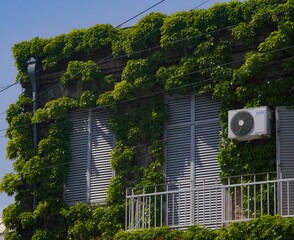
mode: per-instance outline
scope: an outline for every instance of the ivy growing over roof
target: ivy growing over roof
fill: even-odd
[[[167,117],[164,94],[183,94],[193,91],[199,94],[209,94],[222,101],[222,108],[220,113],[222,142],[220,144],[219,163],[222,170],[221,175],[226,176],[275,170],[275,138],[255,143],[234,143],[227,138],[227,113],[229,109],[267,105],[273,108],[282,105],[290,106],[294,104],[293,72],[294,68],[294,0],[250,0],[245,2],[234,1],[217,4],[207,10],[198,9],[185,12],[180,12],[167,16],[161,13],[152,13],[142,19],[133,27],[125,29],[115,28],[108,24],[97,25],[87,29],[74,30],[69,33],[48,39],[35,38],[30,41],[15,44],[13,52],[18,73],[17,79],[26,89],[17,102],[11,105],[7,111],[8,131],[7,158],[14,160],[14,173],[9,173],[2,179],[0,189],[10,195],[15,195],[15,203],[7,207],[3,212],[3,221],[10,232],[6,239],[71,239],[75,238],[92,239],[98,236],[112,236],[123,227],[124,215],[124,195],[126,187],[163,183],[164,148],[163,127]],[[79,204],[69,208],[62,201],[62,185],[66,178],[70,156],[69,143],[70,125],[66,114],[72,109],[88,107],[112,107],[118,109],[109,124],[117,139],[117,143],[111,154],[111,164],[117,174],[111,181],[105,207],[95,206],[89,208]],[[61,72],[60,83],[66,86],[73,85],[80,81],[90,84],[80,97],[62,97],[46,103],[32,117],[26,62],[31,56],[41,61],[43,73]],[[99,63],[122,60],[126,63],[120,76],[105,73]],[[33,149],[32,136],[32,123],[38,123],[44,130],[37,149]],[[145,151],[149,152],[148,164],[143,167],[138,156]],[[32,208],[33,194],[37,194],[39,202],[35,210]],[[34,190],[34,183],[39,187]]]

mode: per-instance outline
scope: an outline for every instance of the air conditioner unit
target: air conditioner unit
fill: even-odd
[[[261,107],[245,109],[231,110],[228,113],[228,137],[234,140],[239,141],[249,141],[251,140],[270,137],[271,131],[270,119],[271,119],[270,109],[266,106]]]

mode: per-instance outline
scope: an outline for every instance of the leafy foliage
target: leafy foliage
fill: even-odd
[[[293,218],[283,218],[278,215],[274,216],[266,216],[266,215],[247,222],[241,223],[231,223],[227,229],[223,229],[219,232],[219,236],[215,239],[221,240],[224,239],[228,240],[235,239],[267,239],[294,239],[293,236],[294,227]]]
[[[163,166],[164,159],[163,127],[167,117],[163,94],[184,94],[192,91],[201,94],[209,94],[223,102],[220,116],[222,129],[219,158],[222,176],[275,170],[275,138],[259,142],[235,143],[227,138],[227,113],[228,109],[267,105],[273,108],[281,105],[294,106],[293,68],[294,64],[293,58],[294,6],[293,0],[250,0],[246,2],[233,1],[217,4],[207,10],[193,10],[186,12],[180,12],[167,16],[161,13],[152,13],[142,19],[133,27],[125,29],[114,28],[108,24],[97,25],[87,29],[74,30],[69,33],[48,39],[35,38],[30,41],[15,44],[13,52],[18,70],[17,79],[26,89],[28,80],[26,61],[32,56],[40,60],[44,73],[63,72],[59,80],[69,88],[74,85],[83,87],[80,96],[64,97],[50,101],[32,114],[32,102],[27,91],[19,96],[19,100],[10,106],[6,114],[9,127],[6,134],[9,140],[7,146],[7,158],[14,160],[14,173],[8,173],[1,181],[0,190],[15,196],[16,202],[3,210],[3,218],[8,231],[5,239],[94,239],[102,236],[106,238],[111,237],[123,227],[124,220],[125,188],[132,186],[147,186],[164,182]],[[109,124],[116,137],[116,145],[111,154],[111,164],[116,173],[107,190],[106,206],[102,207],[80,204],[70,207],[64,205],[62,195],[62,187],[67,175],[70,152],[69,136],[71,127],[67,119],[68,110],[87,107],[110,106],[115,108],[115,113]],[[264,219],[235,224],[218,232],[212,231],[196,226],[189,228],[185,234],[165,228],[135,232],[118,232],[115,239],[209,239],[254,239],[261,235],[263,239],[287,239],[287,234],[294,230],[292,220],[282,220],[278,217],[264,217]],[[109,60],[123,64],[122,75],[105,72],[105,64],[109,67]],[[37,150],[33,148],[32,133],[33,124],[38,124],[42,129]],[[33,209],[33,196],[38,196],[38,205]],[[267,230],[266,220],[273,225],[273,230]],[[233,55],[240,46],[243,50],[240,55]],[[100,66],[96,63],[98,59],[103,60]],[[282,228],[285,233],[278,232]]]
[[[163,239],[176,240],[184,239],[182,237],[182,232],[178,230],[169,229],[168,227],[160,227],[162,228],[158,228],[152,229],[154,228],[148,229],[144,229],[135,231],[127,232],[121,231],[116,234],[114,238],[114,240],[131,240],[136,239],[149,240]]]
[[[95,91],[87,90],[85,91],[84,91],[80,97],[80,101],[79,106],[82,108],[92,107],[96,106],[97,97],[97,93]]]
[[[227,228],[223,228],[219,230],[213,230],[207,229],[202,226],[196,225],[189,227],[185,232],[181,232],[177,230],[171,229],[164,227],[153,229],[154,228],[131,231],[121,231],[117,233],[114,237],[115,240],[121,239],[125,240],[146,239],[165,239],[188,240],[233,240],[238,239],[242,240],[253,239],[268,239],[272,240],[283,239],[294,239],[293,235],[294,229],[294,222],[293,218],[283,218],[278,215],[274,216],[268,216],[264,215],[263,217],[254,219],[247,222],[241,222],[231,223]]]
[[[52,101],[46,103],[45,107],[37,110],[32,118],[32,123],[44,122],[57,119],[58,120],[64,118],[67,114],[69,110],[77,107],[78,106],[78,102],[76,100],[68,98],[69,97],[63,97],[56,100],[52,100]]]
[[[86,62],[76,61],[72,61],[68,63],[67,71],[63,74],[60,80],[63,83],[67,83],[71,80],[80,80],[83,82],[90,82],[94,80],[96,80],[103,77],[103,75],[101,72],[101,70],[98,65],[94,62],[90,60]]]
[[[166,16],[161,13],[151,13],[142,19],[130,29],[122,30],[119,35],[113,46],[114,54],[125,53],[129,56],[136,55],[136,53],[144,52],[145,49],[152,47],[159,42],[160,38],[160,29],[163,24],[164,20]]]
[[[203,226],[197,225],[195,225],[188,228],[183,235],[183,239],[188,240],[213,240],[217,238],[218,232],[217,231],[205,228]]]

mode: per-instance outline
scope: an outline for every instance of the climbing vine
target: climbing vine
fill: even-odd
[[[232,109],[265,105],[273,109],[277,106],[294,106],[293,89],[294,53],[294,0],[250,0],[246,2],[233,1],[217,4],[207,10],[194,10],[176,13],[169,16],[159,13],[152,13],[142,19],[133,27],[126,29],[115,28],[110,25],[97,25],[89,29],[76,30],[50,39],[35,38],[30,41],[15,44],[13,51],[18,72],[17,79],[26,90],[15,104],[11,105],[7,111],[8,131],[7,158],[13,160],[14,173],[9,173],[1,180],[0,189],[11,196],[15,195],[15,203],[8,206],[3,212],[4,223],[9,231],[5,239],[93,239],[98,236],[113,236],[118,230],[123,228],[124,219],[125,187],[147,186],[164,182],[164,150],[163,127],[168,115],[164,100],[164,94],[182,94],[193,92],[200,94],[209,94],[222,101],[220,121],[222,127],[219,160],[222,176],[226,176],[275,170],[275,138],[259,141],[236,143],[227,138],[227,110]],[[67,115],[70,110],[80,108],[103,107],[112,107],[116,111],[108,125],[116,137],[116,145],[111,154],[111,166],[117,173],[111,180],[107,193],[106,206],[89,206],[79,203],[71,207],[66,206],[63,200],[63,184],[66,180],[70,155],[70,137],[71,126]],[[70,89],[75,85],[79,95],[69,94],[43,104],[33,115],[26,70],[29,57],[35,57],[40,61],[43,73],[49,74],[55,72],[60,73],[60,86]],[[121,73],[109,73],[104,71],[103,64],[110,64],[118,60],[123,66]],[[32,124],[37,124],[40,129],[38,149],[33,148]],[[37,207],[33,207],[34,195],[38,198]]]

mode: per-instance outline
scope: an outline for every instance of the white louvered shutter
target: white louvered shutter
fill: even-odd
[[[219,151],[220,133],[219,113],[220,107],[220,102],[212,99],[207,96],[195,96],[195,185],[196,189],[200,189],[195,193],[195,223],[206,224],[209,222],[212,227],[216,227],[215,223],[220,223],[222,215],[221,213],[222,209],[221,198],[221,189],[216,185],[220,184],[219,176],[220,170],[217,159]]]
[[[276,107],[276,131],[277,139],[276,137],[277,151],[277,168],[278,178],[281,179],[294,178],[294,109],[289,109],[286,107]],[[286,182],[278,186],[279,213],[283,215],[294,215],[294,182],[289,182],[289,186]]]
[[[110,165],[110,152],[114,145],[114,136],[107,127],[107,124],[112,114],[109,110],[101,109],[97,109],[93,110],[79,110],[71,113],[69,118],[73,125],[70,144],[71,153],[71,157],[69,165],[69,174],[65,186],[65,200],[69,206],[79,202],[86,202],[92,204],[103,204],[106,197],[106,190],[112,176],[112,171]]]
[[[168,219],[170,225],[185,225],[193,223],[202,223],[207,222],[206,216],[208,216],[210,222],[221,222],[221,191],[216,189],[216,185],[219,184],[219,169],[217,160],[220,128],[219,117],[220,102],[213,100],[208,96],[196,96],[192,94],[188,96],[172,97],[167,97],[168,113],[168,119],[166,129],[166,178],[169,186],[180,186],[181,188],[196,187],[195,195],[187,196],[177,196],[176,201],[168,201],[168,211],[174,211],[176,216],[173,223]],[[200,190],[204,187],[207,190]],[[174,207],[170,206],[173,202]],[[189,205],[192,200],[192,206]]]
[[[168,190],[176,190],[178,189],[189,188],[191,183],[191,140],[192,136],[191,131],[191,96],[187,96],[183,97],[167,98],[168,112],[168,119],[166,129],[166,175],[168,186]],[[171,226],[185,225],[190,222],[190,195],[187,191],[186,193],[170,195],[167,200],[167,209],[168,213],[167,224]],[[181,203],[185,202],[185,204]]]
[[[173,183],[178,184],[182,187],[190,187],[190,153],[191,131],[191,102],[190,97],[178,97],[168,99],[168,118],[166,136],[167,140],[166,143],[166,153],[168,161],[166,163],[166,170],[167,182],[171,184]]]
[[[91,125],[92,123],[91,146],[91,167],[90,190],[90,203],[103,203],[106,197],[106,190],[109,184],[110,180],[112,176],[112,172],[110,164],[110,152],[114,145],[114,139],[113,135],[108,128],[107,124],[111,116],[111,112],[107,110],[94,110],[92,113],[92,118]]]
[[[71,157],[69,165],[69,174],[66,182],[65,195],[65,200],[67,204],[71,205],[77,202],[87,202],[87,173],[88,135],[88,131],[89,115],[88,111],[84,110],[79,110],[71,113],[69,117],[72,124],[72,129],[70,137],[70,143]]]

